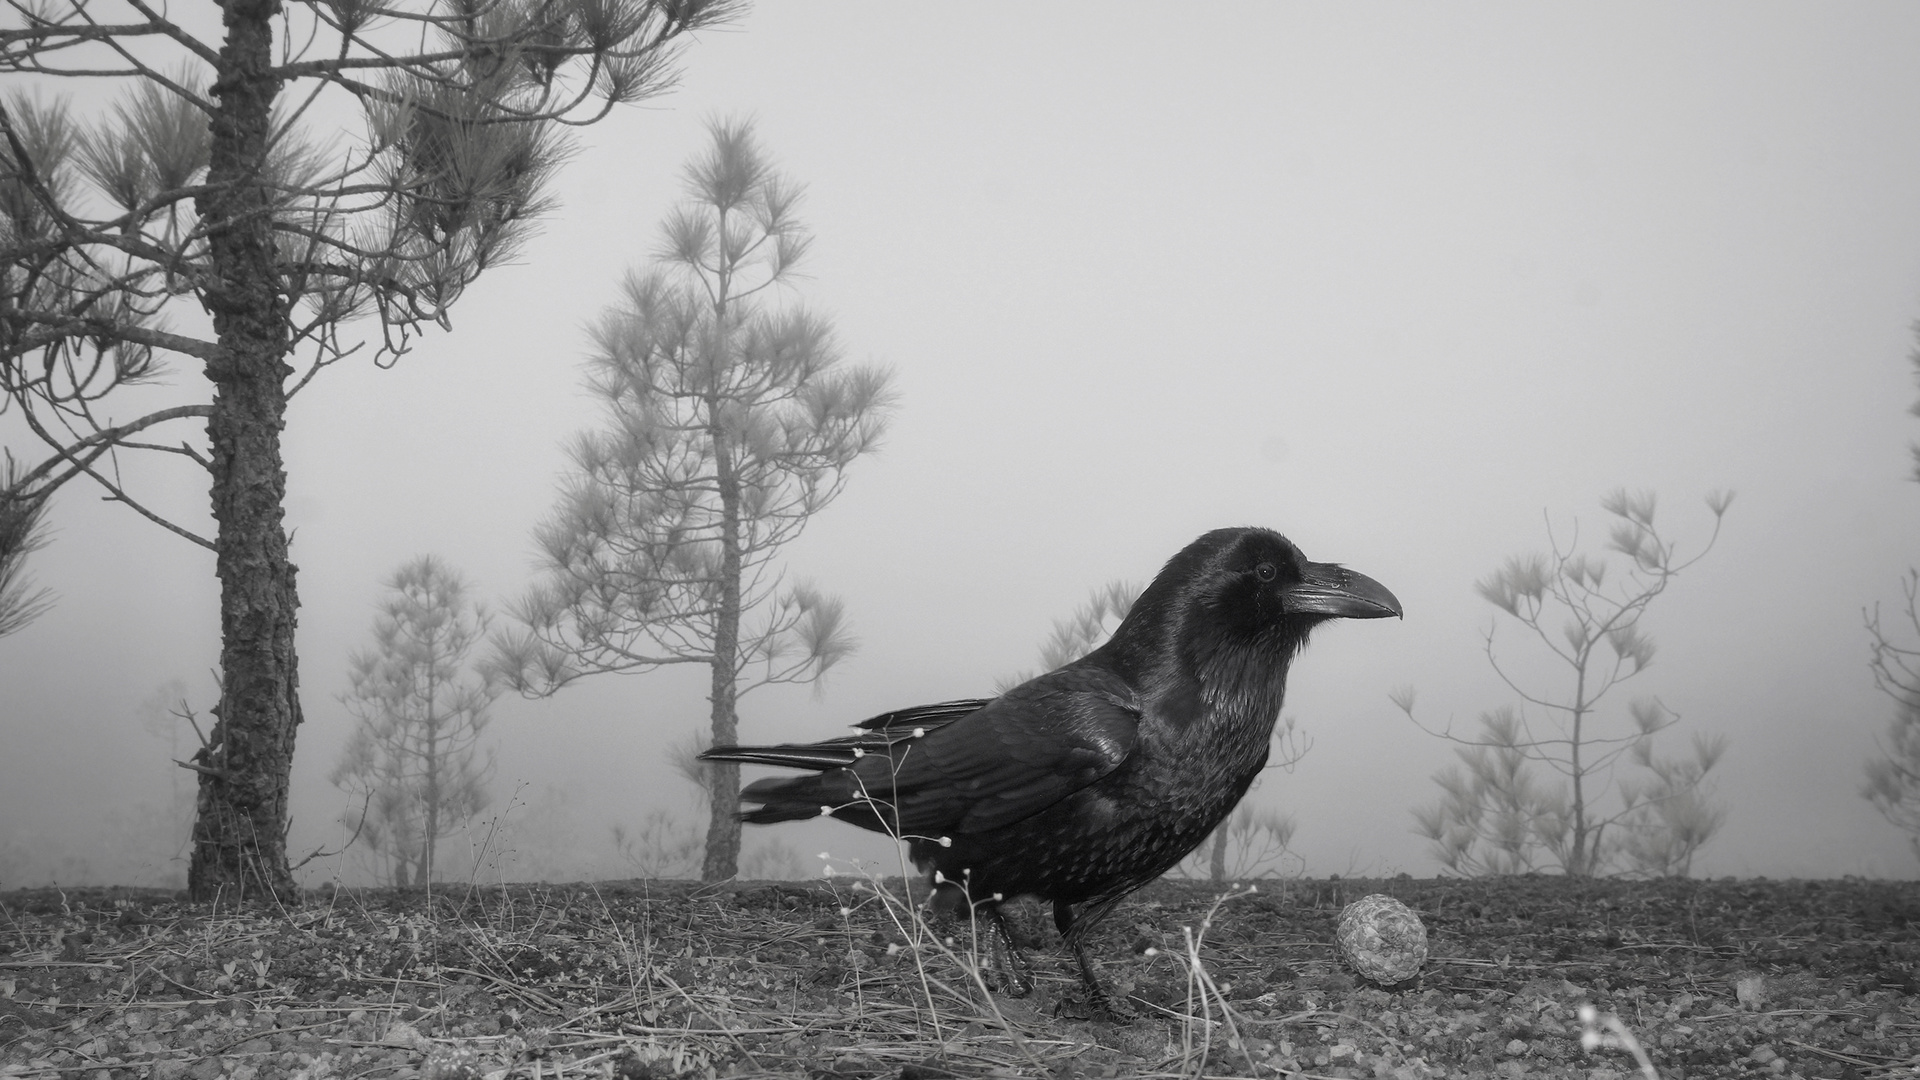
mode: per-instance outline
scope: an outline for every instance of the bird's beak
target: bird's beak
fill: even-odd
[[[1282,596],[1282,611],[1289,614],[1315,614],[1328,617],[1357,618],[1377,618],[1403,615],[1402,606],[1395,596],[1381,584],[1370,577],[1334,564],[1308,563],[1303,581],[1286,589]]]

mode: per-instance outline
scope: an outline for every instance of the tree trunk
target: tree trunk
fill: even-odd
[[[269,191],[262,185],[277,81],[266,75],[272,61],[272,20],[280,13],[280,0],[227,0],[213,119],[207,188],[196,203],[208,239],[210,274],[201,285],[201,301],[212,317],[222,354],[205,367],[215,390],[209,424],[212,511],[216,522],[216,572],[221,584],[221,695],[208,745],[197,754],[200,784],[188,880],[194,900],[294,892],[286,847],[289,774],[300,712],[294,642],[297,595],[281,513],[286,488],[279,439],[286,409],[287,304],[276,285]]]
[[[701,879],[708,882],[728,880],[736,876],[741,845],[741,823],[738,818],[740,784],[738,763],[730,762],[710,762],[710,815]],[[712,724],[715,745],[737,745],[737,718],[734,712],[734,680],[730,668],[723,676],[721,659],[714,660]]]
[[[738,481],[716,410],[713,424],[723,524],[721,597],[715,627],[710,699],[713,745],[737,745],[737,680],[741,561],[739,541],[739,499]],[[736,877],[741,843],[739,764],[719,761],[711,765],[710,818],[701,880],[720,881]]]
[[[1209,869],[1211,882],[1223,882],[1226,877],[1226,859],[1231,815],[1217,827],[1213,838]]]
[[[723,257],[718,268],[718,285],[713,300],[713,317],[708,360],[715,377],[706,391],[706,418],[714,456],[716,486],[722,509],[721,531],[722,560],[719,603],[715,623],[710,691],[713,746],[737,745],[738,642],[741,613],[741,488],[721,397],[719,373],[727,370],[732,358],[729,319],[731,292],[731,264]],[[741,841],[739,764],[719,761],[711,766],[710,816],[702,873],[703,882],[724,881],[737,876]],[[719,216],[720,236],[729,235],[726,209]]]
[[[420,863],[419,884],[430,884],[434,875],[439,824],[441,764],[438,751],[438,727],[441,719],[437,714],[435,665],[438,661],[437,654],[429,653],[426,700],[427,706],[426,723],[425,779],[426,799],[423,851]]]

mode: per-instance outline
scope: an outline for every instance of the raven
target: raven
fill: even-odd
[[[1377,581],[1336,565],[1309,562],[1285,536],[1259,527],[1209,531],[1170,559],[1106,643],[1084,657],[990,699],[969,699],[894,711],[860,723],[861,733],[814,744],[713,747],[702,758],[803,768],[812,775],[759,779],[742,790],[745,822],[768,823],[827,815],[906,840],[916,866],[932,875],[936,911],[974,910],[989,930],[1009,992],[1020,997],[1032,990],[1030,972],[997,908],[1004,899],[1027,894],[1051,901],[1056,925],[1076,960],[1094,1006],[1120,1019],[1133,1014],[1106,989],[1085,953],[1085,937],[1119,900],[1179,864],[1226,818],[1266,763],[1291,661],[1314,626],[1329,619],[1400,616],[1401,603]]]

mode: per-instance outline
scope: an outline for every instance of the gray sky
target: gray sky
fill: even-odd
[[[558,187],[562,207],[517,265],[492,272],[394,372],[343,363],[295,400],[287,437],[306,713],[295,772],[295,847],[326,843],[344,800],[324,779],[347,735],[346,654],[366,642],[381,578],[415,553],[439,553],[500,601],[529,581],[532,525],[552,507],[564,440],[596,417],[578,382],[587,324],[649,251],[709,117],[754,115],[763,145],[806,189],[814,252],[797,297],[834,318],[848,359],[892,366],[902,403],[883,453],[856,466],[846,493],[791,550],[791,571],[843,596],[864,646],[819,692],[761,692],[742,702],[745,739],[813,739],[890,707],[989,692],[1095,584],[1147,577],[1187,540],[1221,524],[1264,524],[1388,584],[1406,604],[1405,622],[1330,624],[1295,667],[1288,707],[1314,744],[1293,774],[1271,773],[1253,797],[1294,815],[1307,872],[1434,873],[1408,810],[1437,796],[1428,776],[1452,757],[1388,702],[1394,686],[1415,685],[1427,718],[1465,725],[1506,700],[1481,650],[1492,612],[1471,586],[1507,556],[1545,546],[1545,520],[1602,538],[1601,494],[1621,484],[1661,494],[1661,523],[1685,543],[1705,539],[1707,490],[1738,489],[1720,544],[1650,614],[1660,656],[1632,692],[1658,694],[1693,730],[1732,738],[1718,783],[1732,816],[1696,869],[1717,874],[1912,876],[1919,863],[1856,792],[1890,708],[1871,688],[1861,618],[1920,557],[1920,490],[1906,480],[1911,332],[1920,304],[1920,15],[1911,4],[1214,5],[1189,22],[1147,5],[934,6],[770,3],[692,45],[681,90],[587,130]],[[74,485],[54,506],[55,543],[33,565],[61,602],[28,631],[0,641],[0,839],[85,856],[96,878],[152,876],[106,854],[112,824],[164,799],[174,773],[138,708],[168,678],[209,702],[218,610],[210,556]],[[638,678],[599,677],[546,702],[501,701],[501,804],[561,789],[582,832],[691,801],[657,751],[705,719],[704,676],[691,669]],[[182,516],[204,520],[204,482],[148,469]],[[873,851],[851,826],[792,829],[802,850]]]

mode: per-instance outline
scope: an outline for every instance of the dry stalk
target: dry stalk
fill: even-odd
[[[1638,1040],[1617,1016],[1611,1012],[1602,1014],[1592,1004],[1582,1004],[1577,1011],[1582,1028],[1580,1040],[1583,1050],[1590,1052],[1596,1049],[1625,1049],[1637,1060],[1644,1080],[1659,1080],[1659,1075],[1650,1058]]]
[[[1240,1033],[1237,1016],[1203,962],[1199,951],[1216,914],[1227,901],[1255,893],[1257,887],[1249,885],[1230,889],[1216,898],[1197,927],[1183,926],[1184,951],[1179,959],[1187,973],[1187,1006],[1181,1030],[1182,1037],[1181,1076],[1202,1080],[1210,1053],[1213,1026],[1220,1024],[1227,1029],[1229,1047],[1241,1052],[1251,1076],[1257,1074],[1256,1067]],[[1194,1055],[1194,1030],[1197,1023],[1200,1031],[1198,1059]],[[1221,1014],[1217,1022],[1212,1016],[1216,1006]],[[1148,955],[1157,955],[1158,949],[1148,949]]]
[[[969,932],[965,959],[955,951],[950,939],[943,940],[927,922],[920,908],[909,901],[896,896],[867,870],[864,881],[856,882],[854,889],[871,893],[907,944],[935,1038],[942,1044],[949,1042],[941,1024],[940,1005],[933,992],[936,987],[957,1001],[973,1004],[983,1001],[992,1018],[978,1016],[974,1018],[991,1023],[1008,1036],[1028,1065],[1043,1075],[1049,1070],[1022,1032],[1008,1020],[984,982],[979,955],[979,933],[974,902],[965,882],[956,883],[965,893]],[[979,995],[964,994],[928,970],[925,959],[928,944],[955,965]],[[886,833],[894,842],[902,886],[919,873],[907,865],[902,841],[927,838],[902,836],[889,829]],[[868,794],[863,788],[857,799],[870,805],[881,822],[889,821],[886,804]],[[844,905],[840,909],[844,925],[852,910]],[[863,982],[856,971],[856,992]],[[963,1027],[966,1020],[962,1019],[953,1026]]]

